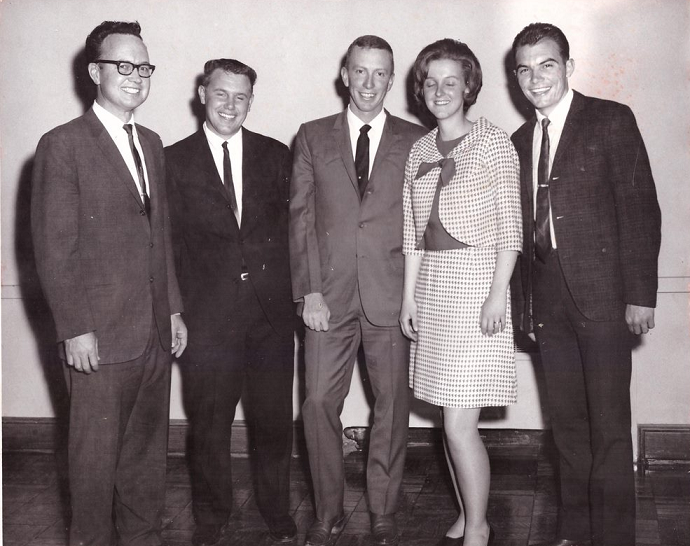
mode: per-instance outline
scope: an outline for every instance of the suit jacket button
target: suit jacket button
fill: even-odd
[[[226,208],[229,209],[231,209],[231,205],[230,204],[226,204]]]
[[[139,213],[141,216],[145,216],[146,214],[145,210],[143,209],[142,208],[139,212]]]
[[[360,229],[361,228],[364,228],[365,227],[365,223],[363,222],[359,224]]]
[[[152,275],[149,279],[149,280],[152,284],[154,282],[154,278]]]
[[[150,249],[151,248],[155,245],[151,242],[149,244]]]

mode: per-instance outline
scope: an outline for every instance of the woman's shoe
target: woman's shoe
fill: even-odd
[[[435,546],[463,546],[464,542],[464,536],[462,537],[453,538],[448,536],[444,536]]]

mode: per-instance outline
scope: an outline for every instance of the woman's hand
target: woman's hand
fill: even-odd
[[[417,305],[413,298],[404,298],[402,303],[401,312],[399,317],[399,321],[402,331],[406,337],[414,341],[417,341]]]
[[[505,290],[497,293],[491,291],[482,306],[480,316],[480,327],[483,335],[491,336],[503,331],[506,326],[507,293]]]

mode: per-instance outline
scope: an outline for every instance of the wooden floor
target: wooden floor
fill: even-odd
[[[492,473],[489,518],[497,533],[496,546],[527,545],[553,537],[556,522],[554,473],[549,449],[537,446],[489,445]],[[61,457],[50,454],[30,454],[4,453],[3,458],[3,545],[57,546],[66,544],[67,501]],[[434,545],[456,517],[450,483],[442,453],[438,449],[423,446],[409,448],[402,496],[398,512],[398,520],[402,534],[401,545]],[[637,522],[637,545],[690,545],[690,474],[686,471],[663,470],[636,477],[638,517]],[[194,526],[191,514],[189,476],[184,459],[171,457],[168,462],[166,507],[164,517],[164,537],[171,546],[189,545]],[[232,534],[226,545],[270,545],[271,541],[254,502],[248,459],[236,458],[234,467],[236,511],[232,517]],[[334,544],[338,546],[369,545],[369,519],[364,492],[363,470],[364,458],[359,451],[346,456],[347,482],[345,506],[349,518],[343,533]],[[311,487],[305,458],[293,459],[292,472],[292,507],[300,534],[295,544],[302,545],[306,530],[312,521]]]

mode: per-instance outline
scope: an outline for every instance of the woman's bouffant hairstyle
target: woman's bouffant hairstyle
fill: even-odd
[[[475,103],[482,85],[482,73],[480,63],[474,54],[466,44],[457,40],[446,38],[427,45],[418,55],[413,66],[414,96],[420,106],[425,106],[424,95],[424,82],[428,74],[429,65],[432,61],[449,59],[458,62],[461,66],[467,88],[463,108],[465,112]]]

